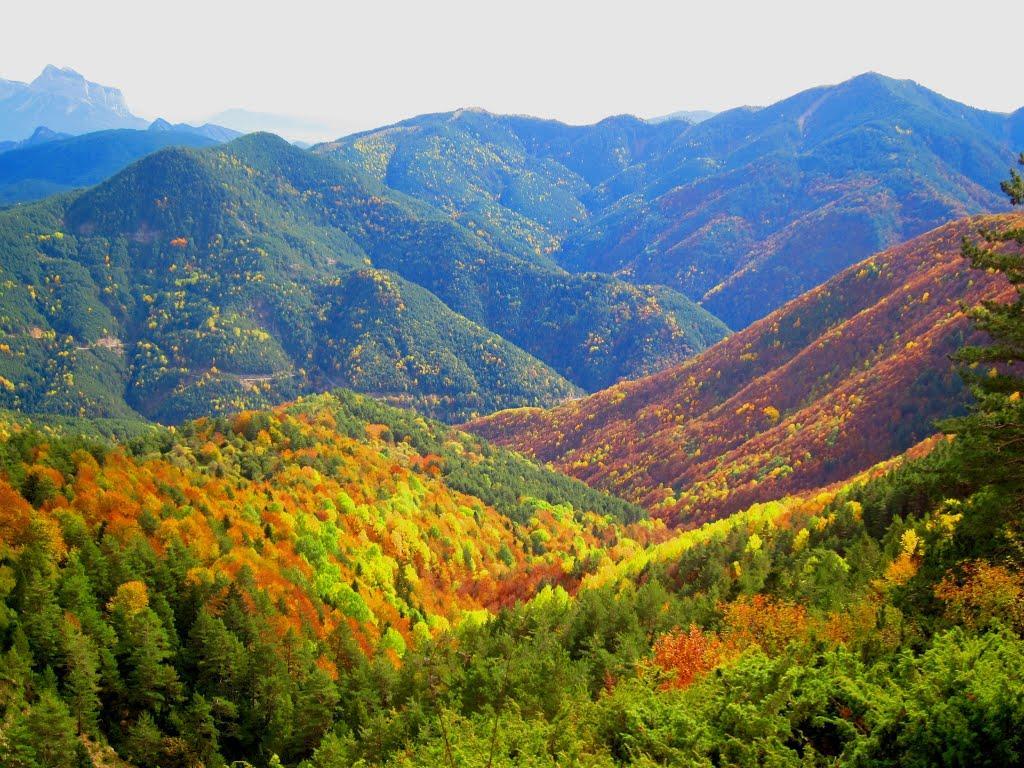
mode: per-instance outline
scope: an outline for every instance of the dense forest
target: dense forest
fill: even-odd
[[[978,110],[944,97],[913,82],[866,73],[839,84],[808,89],[768,106],[731,108],[694,125],[685,120],[646,121],[630,115],[612,116],[587,127],[470,109],[418,117],[320,145],[312,151],[353,161],[388,185],[472,223],[480,235],[502,249],[526,255],[542,253],[572,272],[605,272],[636,283],[670,286],[700,304],[738,331],[858,261],[954,219],[1004,208],[997,184],[1024,138],[1024,108],[1011,115]]]
[[[1008,299],[1014,292],[1004,276],[971,269],[960,253],[962,238],[977,236],[978,229],[1016,228],[1024,222],[1017,214],[959,220],[862,261],[695,358],[655,375],[630,381],[552,409],[526,408],[496,413],[468,423],[469,430],[557,466],[560,470],[648,507],[678,525],[694,526],[764,501],[842,481],[876,463],[904,451],[934,433],[934,420],[964,409],[970,397],[949,356],[973,334],[963,308],[985,299]]]
[[[16,715],[20,698],[38,689],[32,679],[7,677],[41,652],[59,693],[82,676],[81,733],[109,736],[116,747],[142,766],[148,753],[128,746],[133,726],[158,728],[186,739],[185,713],[202,700],[233,721],[218,726],[226,755],[258,757],[265,746],[290,757],[316,744],[311,731],[290,733],[292,717],[312,717],[329,726],[339,670],[366,656],[398,664],[406,649],[461,622],[480,622],[489,612],[527,599],[545,587],[572,588],[586,575],[667,536],[664,525],[647,520],[639,509],[442,425],[342,391],[297,402],[277,412],[244,412],[229,419],[199,420],[175,429],[112,423],[83,434],[75,421],[37,424],[13,413],[2,420],[0,464],[4,672],[4,715]],[[210,657],[194,661],[216,676],[234,653],[239,677],[218,695],[195,688],[181,662],[190,638],[199,639],[204,621],[212,626]],[[278,692],[259,693],[267,660],[292,656]],[[160,764],[211,759],[178,745],[178,757],[159,758]],[[70,643],[76,643],[82,666],[71,671]],[[12,765],[52,765],[50,757],[36,757]],[[5,718],[3,736],[18,740],[18,729]],[[259,735],[276,718],[282,731]],[[111,606],[125,602],[123,615],[114,620]],[[231,747],[229,730],[242,739]]]
[[[1011,295],[982,302],[968,312],[981,336],[957,354],[976,398],[970,411],[941,423],[943,433],[910,453],[827,489],[770,501],[697,529],[674,534],[635,508],[445,426],[345,393],[301,399],[291,406],[184,423],[176,429],[105,423],[79,435],[72,419],[34,423],[19,414],[4,418],[0,454],[0,596],[0,752],[5,768],[102,765],[423,766],[639,765],[910,766],[1016,765],[1024,759],[1024,548],[1024,398],[1024,227],[1003,218],[962,246],[975,269],[1002,273]],[[1003,187],[1014,204],[1024,204],[1024,179],[1015,173]]]
[[[351,164],[306,152],[271,134],[254,134],[208,149],[170,148],[147,156],[94,188],[0,211],[0,406],[28,412],[115,418],[141,417],[172,423],[200,416],[274,405],[305,393],[347,386],[452,422],[514,405],[547,405],[679,362],[726,336],[726,325],[668,287],[635,285],[607,275],[574,275],[538,255],[528,259],[492,246],[469,223],[386,187]]]
[[[0,81],[0,768],[496,768],[500,766],[889,767],[1024,766],[1024,216],[1024,178],[1017,169],[996,188],[1024,139],[1024,112],[977,110],[910,82],[868,73],[764,105],[651,119],[619,114],[588,126],[471,108],[419,116],[310,147],[271,134],[136,118],[120,91],[50,65],[32,82]],[[189,64],[148,34],[153,59],[171,58],[184,91]],[[287,116],[228,109],[254,119],[289,125]],[[405,54],[390,24],[388,56]],[[343,106],[357,113],[355,80]]]

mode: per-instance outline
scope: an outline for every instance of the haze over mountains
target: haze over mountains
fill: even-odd
[[[25,142],[13,149],[0,153],[0,205],[31,201],[64,191],[91,186],[105,180],[136,160],[164,147],[174,146],[197,147],[211,146],[223,140],[187,126],[172,126],[168,123],[157,121],[147,130],[119,129],[92,132],[77,136],[47,134],[43,140]],[[40,128],[34,137],[46,130]]]
[[[70,134],[60,133],[51,130],[44,126],[40,126],[27,138],[16,141],[11,140],[5,141],[0,141],[0,153],[4,153],[12,150],[27,148],[52,141],[71,137]]]
[[[147,127],[148,121],[132,113],[122,92],[117,88],[92,82],[71,68],[47,65],[39,76],[29,83],[0,79],[0,151],[28,138],[41,126],[54,132],[72,135],[112,129],[141,129]],[[338,123],[287,115],[234,108],[218,112],[197,128],[181,123],[172,126],[160,117],[153,123],[163,129],[169,126],[181,132],[196,130],[210,137],[225,141],[244,133],[264,131],[276,133],[291,140],[310,142],[320,141],[343,132]]]
[[[218,112],[208,119],[212,123],[223,125],[242,133],[267,132],[276,134],[307,147],[314,143],[351,131],[334,122],[299,116],[257,111],[239,108],[232,108]]]
[[[38,127],[43,126],[57,132],[76,134],[98,130],[120,128],[144,128],[147,122],[132,114],[120,90],[88,81],[74,70],[48,65],[39,76],[30,83],[0,80],[0,140],[20,140],[31,136]]]
[[[151,123],[131,112],[120,89],[91,82],[71,68],[47,65],[41,74],[30,83],[0,79],[0,152],[81,134],[114,129],[145,129],[197,134],[220,141],[227,141],[242,134],[238,131],[208,122],[198,127],[183,123],[173,124],[159,117]]]

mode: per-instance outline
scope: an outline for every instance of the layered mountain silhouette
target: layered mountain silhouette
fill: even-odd
[[[104,415],[137,413],[172,422],[214,409],[261,406],[308,391],[344,384],[452,421],[522,405],[547,406],[682,362],[872,253],[960,215],[1003,209],[997,187],[1024,132],[1022,110],[1007,116],[966,107],[912,83],[869,74],[835,86],[813,89],[768,107],[731,110],[697,122],[615,116],[588,127],[471,109],[426,115],[303,150],[265,133],[233,140],[230,129],[156,121],[146,130],[112,130],[44,140],[0,154],[0,205],[105,182],[93,189],[0,214],[3,268],[17,278],[4,302],[6,342],[21,352],[0,364],[7,381],[0,404],[37,410]],[[40,85],[58,99],[82,92],[112,114],[123,110],[118,95],[77,82],[72,73],[48,70]],[[34,86],[5,83],[5,100]]]
[[[26,148],[53,141],[70,137],[70,134],[59,133],[51,130],[44,126],[39,126],[30,137],[17,141],[0,141],[0,153],[6,152],[17,149]]]
[[[165,119],[159,118],[151,123],[147,130],[154,132],[194,134],[219,142],[225,142],[241,136],[242,132],[213,123],[204,123],[197,126],[186,123],[172,123]]]
[[[138,159],[168,146],[201,147],[211,146],[223,140],[217,137],[217,131],[155,123],[147,130],[125,129],[93,132],[78,136],[54,135],[40,128],[31,140],[22,143],[16,148],[0,154],[0,206],[40,199],[49,195],[77,188],[92,186],[108,178]]]
[[[1015,765],[1024,753],[1024,485],[1024,309],[1024,214],[1004,212],[996,191],[1024,135],[1024,111],[1002,116],[958,105],[914,84],[868,75],[761,108],[651,120],[619,115],[586,127],[469,109],[425,116],[306,149],[273,135],[159,121],[76,134],[42,127],[0,146],[0,735],[7,766],[132,766],[551,765]],[[128,113],[119,94],[49,69],[39,85],[0,83],[0,100],[42,114],[56,103],[85,123]],[[936,425],[970,402],[951,355],[975,363],[972,413]],[[1024,179],[1014,171],[1002,191],[1023,203]]]

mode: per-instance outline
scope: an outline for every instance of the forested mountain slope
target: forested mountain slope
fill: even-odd
[[[685,364],[644,379],[624,383],[595,395],[548,411],[524,409],[501,413],[470,423],[471,431],[523,451],[580,478],[634,500],[676,524],[692,525],[722,516],[758,502],[837,481],[908,448],[934,431],[934,420],[948,415],[964,403],[963,387],[948,357],[963,341],[967,326],[959,304],[1006,296],[1010,287],[999,278],[970,270],[960,254],[960,241],[982,227],[1022,223],[1019,216],[970,219],[956,222],[865,260]]]
[[[667,540],[657,523],[617,524],[635,514],[627,506],[468,437],[341,392],[307,400],[272,413],[250,412],[139,437],[126,449],[32,429],[19,417],[3,420],[0,543],[0,743],[16,766],[160,765],[350,766],[544,765],[548,764],[797,766],[941,764],[952,753],[968,765],[987,759],[1013,765],[1023,753],[1020,665],[1024,662],[1020,473],[987,471],[987,467],[1020,465],[1020,457],[981,435],[941,444],[923,459],[899,460],[813,498],[779,500]],[[498,486],[526,491],[514,501],[492,495]]]
[[[1011,142],[1009,117],[955,103],[910,81],[898,81],[870,73],[838,85],[812,89],[763,109],[727,111],[686,131],[665,154],[644,165],[644,182],[580,236],[565,245],[563,264],[628,273],[638,281],[663,283],[680,288],[726,320],[731,327],[740,328],[875,251],[896,244],[956,217],[1005,207],[996,186],[1018,147]]]
[[[741,108],[721,113],[695,125],[675,120],[653,124],[626,116],[610,118],[591,126],[572,126],[533,118],[493,115],[477,109],[423,116],[319,146],[314,151],[355,161],[388,185],[438,205],[494,243],[534,259],[553,259],[572,270],[614,273],[635,282],[668,285],[699,301],[735,330],[745,326],[867,256],[961,216],[1004,209],[1006,203],[994,190],[1019,145],[1019,116],[991,113],[954,102],[914,83],[868,73],[838,85],[815,88],[763,108]]]
[[[425,115],[314,147],[313,153],[343,158],[359,165],[390,187],[428,201],[465,223],[489,241],[529,259],[551,261],[564,238],[584,224],[600,201],[594,199],[594,187],[606,178],[622,172],[660,147],[665,148],[682,127],[655,126],[632,116],[611,117],[591,126],[569,126],[555,121],[492,114],[480,109],[465,109],[450,113]]]
[[[127,416],[133,411],[165,421],[279,401],[305,391],[347,384],[453,419],[512,405],[546,404],[678,362],[725,335],[724,325],[671,289],[638,287],[606,276],[577,276],[497,250],[433,207],[392,191],[350,166],[310,154],[269,135],[253,135],[204,151],[172,149],[150,155],[92,190],[0,212],[0,275],[6,282],[2,311],[0,404],[22,410],[101,416]]]
[[[992,216],[964,247],[978,283],[949,270],[946,240],[973,228],[962,222],[875,258],[768,319],[793,318],[793,325],[759,353],[781,355],[819,316],[786,312],[818,303],[824,346],[855,330],[870,344],[872,323],[849,324],[873,311],[904,318],[911,350],[938,344],[913,306],[947,299],[942,289],[957,285],[972,304],[979,283],[990,300],[967,311],[981,344],[956,350],[976,397],[967,415],[941,423],[947,435],[828,489],[755,505],[723,520],[671,535],[661,521],[640,519],[639,509],[464,433],[346,392],[314,396],[277,409],[185,423],[179,428],[85,421],[86,432],[121,436],[116,446],[76,432],[75,419],[51,419],[36,428],[18,414],[0,419],[0,757],[13,768],[77,768],[82,765],[337,768],[354,765],[419,766],[778,766],[799,768],[1019,764],[1024,753],[1024,570],[1024,377],[1024,219]],[[855,279],[876,299],[845,323]],[[1024,204],[1024,178],[1015,174],[1004,188],[1016,204]],[[913,256],[932,244],[930,270]],[[763,365],[748,346],[739,362]],[[922,273],[933,277],[927,295],[918,293]]]
[[[313,650],[320,645],[348,654],[380,653],[397,660],[413,638],[424,639],[483,611],[531,597],[543,584],[573,587],[585,573],[664,534],[663,526],[640,520],[640,510],[473,438],[348,392],[305,399],[274,412],[244,412],[229,419],[203,419],[176,430],[149,428],[119,447],[78,433],[73,424],[44,429],[17,415],[4,414],[0,425],[0,599],[16,601],[0,615],[0,636],[5,642],[14,615],[25,617],[18,630],[43,661],[75,666],[71,675],[96,675],[96,705],[85,718],[113,736],[122,717],[145,713],[192,711],[181,693],[192,664],[253,691],[253,703],[229,716],[245,730],[259,720],[268,724],[271,741],[284,733],[268,723],[283,714],[275,695],[256,681],[270,673],[293,685],[297,717],[329,724],[331,700],[321,699],[344,660]],[[261,648],[259,665],[238,642],[235,631],[243,631]],[[303,751],[310,722],[282,737]],[[237,654],[215,670],[195,654]],[[277,672],[263,665],[292,657],[291,666]],[[241,703],[225,688],[218,707]],[[65,652],[87,654],[78,661],[63,661]],[[0,707],[7,707],[10,689],[4,686]],[[180,667],[173,653],[192,659]],[[257,742],[243,748],[254,755]]]

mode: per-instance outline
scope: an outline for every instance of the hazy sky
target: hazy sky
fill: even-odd
[[[50,0],[7,4],[0,27],[0,77],[30,81],[48,63],[73,67],[90,79],[122,88],[133,111],[144,116],[194,120],[230,107],[326,118],[339,130],[371,127],[419,113],[471,106],[586,123],[616,112],[652,116],[684,109],[718,110],[738,105],[768,103],[812,85],[837,82],[867,70],[915,80],[955,99],[1004,112],[1024,105],[1019,36],[1024,23],[1024,2],[979,0],[964,2],[884,0],[740,2],[587,2],[550,0],[409,2],[366,0],[356,3],[178,0],[156,4],[140,0]]]

